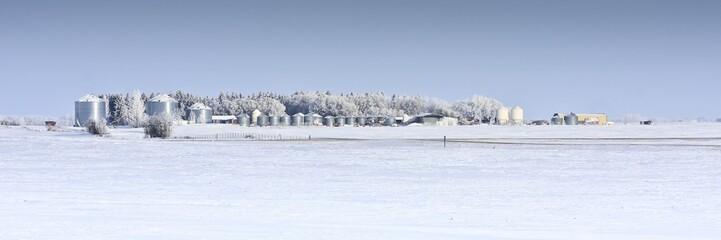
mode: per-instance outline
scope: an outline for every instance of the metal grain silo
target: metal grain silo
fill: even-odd
[[[511,109],[510,117],[511,123],[511,124],[516,125],[522,125],[523,123],[523,118],[524,112],[523,114],[523,109],[518,106],[517,106]]]
[[[497,122],[495,122],[499,125],[507,125],[509,122],[510,117],[509,116],[509,112],[508,108],[504,107],[502,107],[497,110],[497,118],[496,116]]]
[[[345,123],[346,119],[346,117],[342,116],[336,116],[334,122],[335,125],[338,126],[343,126],[347,123]]]
[[[256,126],[260,127],[267,126],[268,126],[269,122],[269,117],[267,115],[261,114],[262,115],[258,115],[256,119]]]
[[[382,121],[384,121],[384,125],[387,126],[393,126],[393,125],[395,122],[395,117],[389,117],[391,116],[387,117]]]
[[[323,125],[326,126],[332,127],[334,123],[334,117],[330,116],[326,116],[323,121]]]
[[[291,116],[285,114],[281,116],[280,116],[279,120],[279,124],[282,126],[290,126],[291,124]]]
[[[203,124],[212,123],[212,116],[213,110],[202,103],[195,103],[187,110],[186,115],[187,120],[191,123],[199,123]]]
[[[555,113],[552,118],[551,120],[551,124],[554,125],[563,125],[564,119],[557,113]]]
[[[571,113],[568,115],[564,116],[564,120],[566,125],[578,125],[578,117],[575,113]]]
[[[347,125],[351,125],[351,126],[355,125],[356,119],[355,117],[349,116],[347,118],[346,116],[345,124]]]
[[[324,117],[318,114],[313,114],[314,120],[313,125],[322,125],[322,120],[323,122]]]
[[[270,115],[268,117],[268,126],[278,126],[279,124],[279,120],[280,118],[278,116]]]
[[[357,116],[356,121],[359,126],[365,126],[366,124],[366,122],[367,118],[365,117],[358,117]]]
[[[314,114],[310,114],[305,115],[303,121],[306,126],[310,126],[314,125],[315,121],[315,117]]]
[[[300,113],[296,113],[298,114],[294,114],[291,119],[291,125],[294,126],[300,126],[304,125],[304,114]]]
[[[87,95],[75,101],[75,121],[74,125],[77,127],[81,127],[90,121],[100,122],[101,121],[105,121],[106,117],[106,101],[96,96],[92,95]]]
[[[237,116],[236,116],[238,124],[241,126],[246,126],[246,127],[250,125],[250,117],[246,114],[242,114]]]
[[[163,114],[170,115],[174,115],[178,109],[178,101],[171,97],[165,94],[159,94],[150,99],[146,104],[146,113],[150,116]]]

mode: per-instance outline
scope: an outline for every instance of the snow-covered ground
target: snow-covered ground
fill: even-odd
[[[197,141],[144,139],[141,129],[112,129],[109,137],[95,137],[81,131],[59,132],[33,131],[23,128],[0,128],[0,239],[353,239],[717,239],[721,234],[721,123],[668,125],[564,126],[522,126],[332,128],[316,127],[284,128],[248,128],[229,125],[179,126],[173,135],[177,137],[224,135],[230,137]],[[244,134],[313,140],[277,141],[255,141],[231,137]],[[444,149],[442,137],[449,138]]]

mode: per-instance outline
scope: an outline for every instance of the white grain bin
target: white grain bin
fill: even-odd
[[[206,106],[202,103],[195,103],[188,109],[186,113],[186,117],[190,124],[191,123],[199,123],[203,124],[212,123],[212,114],[213,112],[211,108]]]
[[[351,116],[347,116],[349,117],[346,117],[345,124],[347,125],[351,125],[351,126],[355,125],[356,121],[356,117]]]
[[[237,116],[236,116],[238,124],[241,126],[246,126],[246,127],[250,125],[250,117],[246,114],[241,114]]]
[[[334,125],[337,126],[344,126],[346,123],[346,117],[344,116],[336,116],[334,121]]]
[[[497,110],[496,124],[499,125],[507,125],[509,122],[510,117],[509,116],[509,112],[508,108],[504,107],[502,107]]]
[[[275,115],[268,115],[268,126],[279,126],[280,122],[280,117]]]
[[[357,125],[360,126],[365,126],[367,122],[366,123],[367,118],[365,117],[357,117],[356,120]]]
[[[575,113],[571,113],[568,115],[564,116],[564,121],[566,125],[578,125],[578,117]]]
[[[256,126],[261,127],[268,126],[269,124],[269,116],[262,114],[261,114],[257,116],[256,121]]]
[[[279,126],[290,126],[291,122],[291,116],[287,115],[288,114],[284,114],[280,116],[279,121]]]
[[[149,116],[165,114],[168,115],[174,115],[178,109],[178,101],[171,97],[166,94],[159,94],[150,99],[146,104],[146,112]]]
[[[511,124],[516,125],[522,125],[523,123],[523,118],[524,112],[523,114],[523,109],[518,106],[517,106],[511,109],[510,117],[511,123]]]
[[[252,118],[250,119],[252,124],[257,124],[257,120],[258,116],[260,116],[262,113],[259,111],[261,110],[256,109],[251,113],[250,117]]]
[[[317,117],[313,116],[316,114],[312,114],[308,113],[310,114],[304,115],[303,119],[304,125],[308,126],[312,126],[315,125],[315,118]]]
[[[304,123],[304,114],[302,113],[297,113],[293,115],[291,119],[291,125],[294,126],[302,126]]]
[[[334,120],[335,118],[331,116],[326,116],[325,118],[324,116],[323,125],[325,126],[332,127],[334,123]]]
[[[551,124],[554,125],[563,125],[564,119],[558,113],[554,113],[554,114],[551,120]]]
[[[74,125],[77,127],[81,127],[90,121],[100,122],[101,121],[105,121],[106,115],[106,101],[96,96],[88,94],[79,99],[75,103],[75,121]]]

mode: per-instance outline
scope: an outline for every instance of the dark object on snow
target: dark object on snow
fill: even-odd
[[[534,120],[536,121],[532,121],[532,125],[549,125],[549,122],[545,120]]]
[[[56,126],[56,122],[54,121],[45,121],[45,125],[49,127],[53,127]]]
[[[646,120],[648,121],[640,121],[640,124],[643,125],[651,125],[652,123],[652,121],[650,120]]]

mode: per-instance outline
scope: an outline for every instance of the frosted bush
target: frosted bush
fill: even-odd
[[[89,120],[85,125],[87,131],[91,134],[96,135],[100,135],[100,136],[104,135],[108,133],[108,129],[104,121],[99,121]]]
[[[156,115],[149,118],[144,128],[145,135],[151,138],[168,138],[172,134],[174,118],[170,115],[160,114],[161,115]]]

